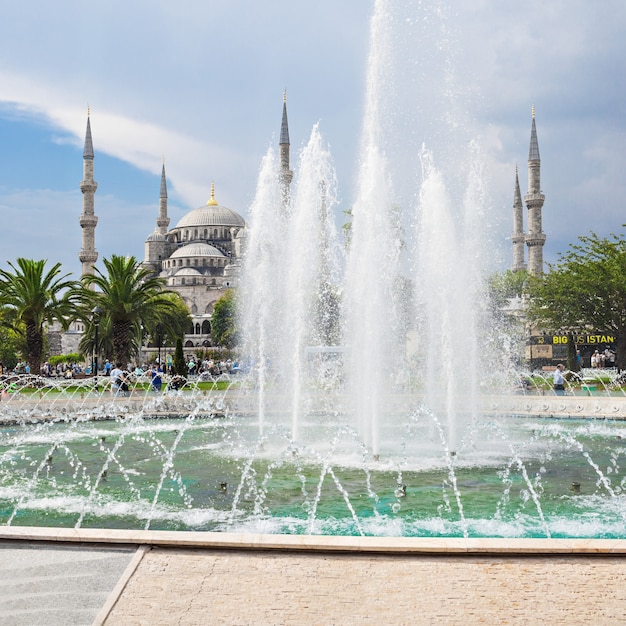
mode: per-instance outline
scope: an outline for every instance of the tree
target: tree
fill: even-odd
[[[225,294],[216,301],[211,320],[211,332],[214,342],[218,345],[227,348],[232,348],[236,343],[236,329],[235,325],[236,317],[236,304],[234,292],[228,289]]]
[[[158,323],[156,327],[145,326],[156,344],[157,334],[162,339],[166,339],[168,344],[175,345],[177,339],[183,337],[188,330],[192,322],[192,319],[187,306],[179,294],[172,291],[162,293],[164,297],[172,301],[172,305],[171,310],[165,319]]]
[[[114,361],[124,367],[137,352],[141,334],[141,323],[144,327],[154,329],[159,323],[168,328],[176,326],[181,311],[171,291],[164,290],[164,280],[153,275],[151,270],[142,267],[135,257],[127,257],[112,255],[110,259],[104,259],[106,274],[95,268],[95,275],[85,275],[82,279],[82,287],[79,293],[81,304],[81,316],[86,325],[85,337],[80,349],[90,349],[93,345],[94,326],[91,312],[96,306],[100,308],[102,313],[99,323],[100,345],[105,345],[109,337]]]
[[[517,271],[507,270],[500,273],[495,273],[489,277],[487,285],[490,304],[496,310],[501,310],[506,307],[509,301],[514,298],[518,298],[523,295],[528,278],[528,273],[525,271]]]
[[[568,253],[559,255],[558,263],[550,267],[548,273],[542,276],[530,277],[528,286],[530,298],[528,314],[532,322],[561,331],[565,334],[588,329],[613,333],[616,338],[616,364],[619,370],[626,368],[626,240],[613,234],[606,239],[593,234],[579,237],[579,244],[571,244]]]
[[[187,372],[187,364],[184,355],[182,338],[177,338],[175,346],[175,351],[173,363],[174,373],[181,376],[186,376]]]
[[[6,308],[3,323],[24,339],[24,355],[33,374],[39,374],[43,354],[45,325],[58,321],[66,329],[70,321],[74,317],[75,309],[74,297],[76,282],[68,279],[69,274],[61,275],[61,263],[56,263],[47,273],[45,268],[47,260],[33,260],[18,258],[15,265],[8,263],[12,271],[0,270],[0,305]]]

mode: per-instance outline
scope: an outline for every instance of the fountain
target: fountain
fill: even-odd
[[[440,94],[430,93],[433,108],[445,112],[414,147],[414,157],[398,165],[392,130],[407,128],[400,119],[393,45],[400,22],[384,0],[375,0],[358,183],[347,247],[339,238],[332,215],[339,198],[331,154],[317,124],[301,153],[289,200],[280,188],[277,157],[270,149],[261,164],[256,195],[250,209],[250,227],[241,285],[242,351],[248,372],[188,385],[185,389],[154,395],[137,385],[129,397],[111,398],[105,387],[96,393],[91,385],[43,380],[37,393],[14,388],[0,403],[0,523],[9,526],[51,526],[298,534],[444,537],[624,537],[626,511],[624,463],[626,431],[622,398],[575,397],[513,396],[499,388],[481,389],[496,369],[511,387],[517,376],[504,355],[486,362],[477,357],[494,333],[484,303],[482,282],[488,268],[482,229],[486,199],[478,144],[459,130],[465,127],[446,62],[434,63],[435,68],[447,67]],[[414,191],[399,193],[398,175]],[[415,164],[415,172],[407,175],[407,161]]]

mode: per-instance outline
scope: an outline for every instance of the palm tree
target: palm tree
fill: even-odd
[[[15,266],[9,262],[12,271],[0,270],[0,305],[5,307],[7,314],[5,324],[25,338],[25,357],[33,374],[39,374],[44,346],[44,326],[58,320],[65,329],[75,314],[75,305],[74,296],[77,283],[67,279],[70,274],[61,275],[61,263],[56,263],[47,273],[45,270],[46,260],[33,260],[18,258]]]
[[[83,275],[80,297],[82,304],[81,317],[87,322],[87,331],[85,340],[89,346],[93,346],[93,339],[89,336],[93,328],[91,310],[98,306],[102,312],[99,325],[102,340],[98,342],[102,345],[110,341],[115,362],[124,367],[129,361],[131,356],[137,353],[142,323],[146,329],[161,324],[167,328],[171,326],[179,311],[176,301],[172,299],[172,292],[164,289],[164,280],[153,275],[151,270],[142,267],[135,257],[127,257],[112,255],[110,259],[104,259],[106,274],[95,268],[95,275]]]

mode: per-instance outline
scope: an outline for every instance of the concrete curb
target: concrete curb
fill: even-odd
[[[626,539],[581,539],[451,538],[334,536],[284,535],[179,531],[146,531],[115,529],[73,529],[11,526],[0,528],[0,540],[63,542],[90,544],[122,544],[126,545],[223,549],[361,553],[479,555],[483,554],[504,555],[539,555],[543,554],[578,555],[626,555]]]

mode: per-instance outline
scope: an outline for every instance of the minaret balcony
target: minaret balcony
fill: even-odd
[[[80,188],[83,194],[88,193],[95,193],[97,189],[98,184],[94,181],[81,181],[80,186]]]
[[[527,247],[539,246],[543,246],[546,240],[546,234],[542,232],[543,233],[538,233],[528,234],[525,239]]]
[[[79,218],[79,223],[82,228],[95,228],[98,222],[98,217],[94,215],[82,214]]]
[[[94,250],[89,250],[81,249],[79,253],[79,260],[83,263],[87,262],[91,263],[95,263],[98,258],[98,252]]]
[[[545,196],[542,192],[534,193],[528,193],[524,196],[524,200],[527,206],[530,205],[534,205],[534,206],[538,205],[542,206],[545,200]]]

